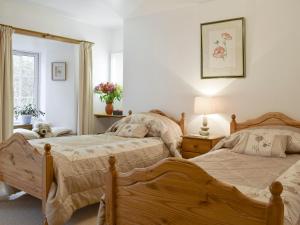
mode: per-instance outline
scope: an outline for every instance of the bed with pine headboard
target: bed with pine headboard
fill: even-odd
[[[54,154],[50,148],[54,147],[49,144],[44,144],[44,155],[32,145],[20,134],[15,134],[10,138],[1,144],[0,145],[0,180],[6,184],[23,191],[37,198],[42,200],[43,210],[45,215],[44,220],[44,224],[47,225],[48,223],[46,216],[46,202],[53,182],[55,182],[54,165],[55,157],[53,157]],[[149,112],[166,117],[177,123],[182,131],[184,134],[184,124],[185,116],[183,112],[178,120],[171,117],[159,110],[152,110]],[[97,196],[99,201],[101,196]],[[90,165],[86,165],[86,169]],[[99,172],[102,168],[98,168]]]
[[[106,225],[193,225],[284,225],[284,205],[281,196],[283,189],[282,183],[276,181],[270,184],[270,195],[269,202],[258,201],[245,195],[232,185],[227,184],[217,179],[210,175],[203,169],[199,166],[189,161],[175,158],[170,158],[163,160],[157,164],[148,168],[136,169],[128,173],[123,174],[117,172],[115,166],[116,160],[112,155],[109,160],[110,168],[106,175],[105,210],[105,216]],[[236,116],[232,115],[231,130],[231,134],[247,128],[253,128],[268,125],[274,125],[289,126],[300,128],[300,122],[292,119],[281,113],[268,113],[255,119],[240,123],[236,122]]]

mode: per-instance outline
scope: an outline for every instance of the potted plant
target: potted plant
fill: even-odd
[[[116,100],[120,101],[122,97],[122,87],[119,85],[108,82],[106,83],[101,83],[94,88],[94,92],[97,94],[99,94],[100,98],[101,101],[106,103],[106,105],[105,110],[107,115],[112,115],[113,111],[113,104],[115,100]]]
[[[41,111],[35,106],[31,104],[28,104],[21,107],[15,107],[14,110],[16,117],[21,116],[21,117],[23,124],[31,124],[32,117],[38,118],[40,115],[44,116],[45,114],[45,113]]]

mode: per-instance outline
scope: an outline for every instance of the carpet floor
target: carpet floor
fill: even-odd
[[[0,201],[0,225],[42,225],[42,220],[41,201],[26,194],[20,196],[14,200],[4,200]],[[75,213],[71,219],[66,225],[96,225],[96,219],[99,206],[98,204],[89,206],[79,210]]]

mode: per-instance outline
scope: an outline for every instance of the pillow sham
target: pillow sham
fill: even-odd
[[[173,156],[182,157],[179,150],[182,140],[182,136],[183,134],[179,125],[170,119],[164,116],[158,114],[152,113],[137,113],[139,114],[134,114],[126,117],[113,124],[106,132],[115,132],[115,135],[119,127],[120,127],[124,124],[144,124],[148,129],[147,136],[154,137],[160,137],[166,145],[170,151],[170,154]]]
[[[14,128],[13,133],[18,133],[24,136],[26,140],[38,139],[40,138],[38,134],[36,132],[29,130],[21,128],[17,129],[15,129]]]
[[[62,136],[67,135],[72,133],[72,130],[64,127],[52,127],[51,130],[54,137]]]
[[[232,151],[238,153],[250,155],[254,155],[268,157],[282,157],[282,158],[286,157],[285,150],[286,152],[287,145],[289,138],[289,136],[285,135],[278,135],[273,133],[267,132],[250,132],[246,133],[243,133],[240,137],[239,142],[233,147]]]
[[[260,128],[251,128],[248,130],[252,133],[262,132],[266,132],[281,135],[285,135],[289,136],[288,141],[286,152],[287,153],[293,154],[296,153],[300,153],[300,129],[298,128],[293,127],[289,126],[283,126],[277,125],[279,126],[264,126]],[[239,131],[242,132],[244,131]]]
[[[130,124],[124,124],[118,127],[117,131],[116,129],[116,134],[117,136],[128,137],[138,138],[142,138],[146,136],[148,132],[148,128],[143,124],[136,124],[132,123]]]

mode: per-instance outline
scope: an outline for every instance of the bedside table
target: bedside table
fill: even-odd
[[[184,158],[188,159],[191,158],[204,154],[211,150],[224,136],[209,136],[208,138],[204,138],[200,136],[194,135],[186,135],[188,136],[183,136],[182,148],[181,153],[183,157]]]

